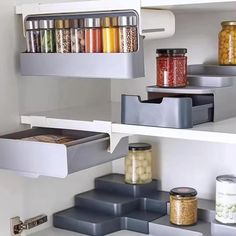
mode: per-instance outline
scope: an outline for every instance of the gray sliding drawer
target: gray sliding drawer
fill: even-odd
[[[128,138],[123,138],[117,146],[113,153],[109,153],[107,150],[109,146],[109,135],[107,134],[81,131],[54,129],[36,128],[7,135],[0,137],[0,168],[12,170],[34,176],[38,176],[43,175],[63,178],[72,173],[123,157],[128,153]],[[26,138],[39,135],[60,135],[72,137],[74,141],[70,141],[64,144],[41,142],[36,141],[22,140]]]

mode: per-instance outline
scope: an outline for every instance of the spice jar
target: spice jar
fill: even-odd
[[[41,53],[51,53],[55,52],[55,37],[54,24],[54,20],[40,20],[40,33],[41,49]]]
[[[137,17],[135,16],[120,16],[119,18],[118,16],[119,35],[119,51],[123,53],[133,52],[137,51],[138,47],[138,43],[137,24]]]
[[[80,53],[78,52],[84,53],[85,51],[85,43],[84,26],[84,20],[82,19],[71,19],[70,22],[71,41],[71,52],[74,53]]]
[[[85,52],[88,53],[101,53],[102,51],[102,34],[101,23],[101,19],[99,18],[85,18],[85,23],[84,21],[85,29]]]
[[[218,176],[216,179],[216,220],[222,223],[227,224],[235,224],[236,222],[236,176],[230,175],[221,175],[223,176]]]
[[[67,20],[55,20],[55,24],[56,40],[56,52],[59,53],[70,53],[71,51],[71,42],[70,29],[69,20],[65,19]]]
[[[152,156],[151,145],[146,143],[133,143],[129,145],[129,153],[127,157],[125,159],[125,181],[126,183],[135,184],[143,184],[148,183],[152,181]]]
[[[179,187],[181,188],[175,188],[170,191],[170,222],[176,225],[186,226],[193,225],[197,223],[197,192],[195,189],[191,188],[183,187]]]
[[[116,17],[111,17],[113,18],[108,17],[104,17],[102,20],[102,34],[103,48],[103,52],[106,53],[114,53],[119,52],[119,39],[118,22],[118,18]]]
[[[218,50],[219,56],[219,64],[222,65],[236,65],[236,21],[225,21],[221,23],[222,27],[222,29],[220,33],[219,34],[219,52]]]
[[[184,55],[187,53],[187,49],[183,48],[176,48],[174,49],[157,49],[156,52],[158,55],[156,59],[157,81],[157,86],[162,87],[185,87],[187,84],[187,57]]]
[[[35,20],[36,21],[26,21],[25,25],[26,33],[26,38],[27,52],[32,53],[40,53],[40,37],[39,22]]]

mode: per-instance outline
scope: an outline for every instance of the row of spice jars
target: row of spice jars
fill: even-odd
[[[76,19],[69,19],[61,20],[63,19],[51,20],[40,20],[26,21],[25,27],[26,29],[27,52],[32,53],[103,53],[120,53],[134,52],[138,50],[138,41],[137,20],[137,16],[121,16],[117,17],[92,18]]]

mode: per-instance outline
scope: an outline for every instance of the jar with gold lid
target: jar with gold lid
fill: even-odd
[[[236,65],[236,21],[225,21],[221,23],[222,27],[222,29],[220,33],[219,34],[219,53],[219,64],[222,65]]]
[[[178,187],[180,188],[175,188],[170,191],[170,222],[173,224],[182,226],[186,226],[193,225],[197,223],[197,192],[195,189],[186,187]]]

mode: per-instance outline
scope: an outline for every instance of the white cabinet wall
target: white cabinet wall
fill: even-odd
[[[216,12],[190,13],[178,12],[176,20],[176,34],[173,38],[153,41],[145,43],[145,55],[146,77],[130,81],[87,80],[79,79],[38,77],[36,78],[19,76],[19,53],[24,47],[21,24],[21,18],[14,14],[14,5],[36,2],[32,0],[9,0],[0,2],[0,27],[1,33],[0,42],[0,69],[1,73],[0,86],[0,134],[9,133],[19,128],[20,114],[50,110],[86,104],[92,104],[98,101],[105,102],[112,100],[119,101],[121,93],[138,94],[145,96],[145,86],[155,84],[155,49],[159,47],[188,47],[190,63],[199,63],[213,61],[216,57],[217,34],[220,29],[220,21],[230,19],[235,19],[235,12]],[[154,155],[155,177],[160,177],[162,181],[162,187],[165,191],[176,185],[190,185],[198,189],[201,197],[212,198],[214,194],[214,181],[215,175],[223,173],[236,173],[236,168],[234,154],[236,150],[235,145],[212,144],[200,142],[164,139],[158,139],[143,137],[135,137],[134,139],[150,141],[154,146]],[[51,215],[56,211],[73,205],[73,195],[92,188],[94,178],[112,171],[110,163],[77,173],[62,180],[51,178],[30,179],[18,176],[14,173],[0,170],[0,235],[9,236],[9,219],[14,216],[19,215],[23,218],[28,218],[44,212],[50,216],[50,222],[34,230],[39,230],[51,225]],[[113,163],[113,171],[123,171],[121,161]],[[45,3],[52,2],[48,0],[41,1]]]

